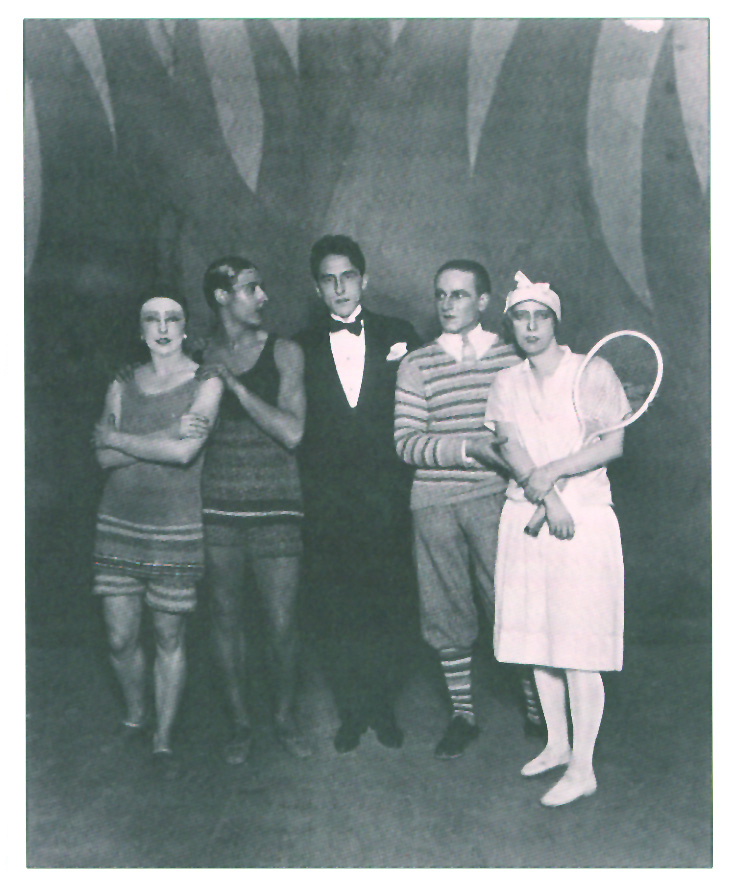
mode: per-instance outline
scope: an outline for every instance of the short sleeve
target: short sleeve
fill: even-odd
[[[507,392],[510,388],[510,384],[507,378],[506,371],[502,371],[497,374],[492,383],[488,393],[484,419],[484,425],[492,430],[496,422],[512,421],[512,413],[510,409],[510,400]]]
[[[619,424],[633,411],[621,383],[611,364],[598,356],[587,364],[577,384],[577,407],[581,417],[586,426],[593,427],[598,430]]]

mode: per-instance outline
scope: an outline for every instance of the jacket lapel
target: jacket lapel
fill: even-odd
[[[322,387],[327,399],[337,410],[350,412],[351,408],[349,404],[339,378],[332,352],[328,326],[324,325],[318,341],[319,372],[318,377],[318,386]]]
[[[382,332],[380,330],[379,319],[369,312],[363,309],[365,335],[366,341],[364,372],[357,408],[368,406],[369,400],[379,378],[383,356]]]

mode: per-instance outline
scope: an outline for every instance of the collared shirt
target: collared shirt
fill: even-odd
[[[477,360],[481,358],[494,346],[498,336],[492,332],[484,330],[479,323],[467,335],[467,339],[474,348]],[[464,339],[463,335],[445,332],[437,338],[437,343],[451,356],[458,362],[463,361],[463,347]]]
[[[330,333],[331,350],[338,375],[349,405],[353,408],[357,405],[362,384],[365,361],[365,333],[363,327],[359,335],[355,335],[345,330]],[[346,318],[342,319],[335,315],[331,316],[338,321],[353,322],[360,314],[362,309],[360,305]]]

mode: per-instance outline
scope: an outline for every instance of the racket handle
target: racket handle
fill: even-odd
[[[532,537],[537,537],[546,519],[546,511],[544,505],[540,504],[535,511],[529,522],[524,529],[524,533]]]

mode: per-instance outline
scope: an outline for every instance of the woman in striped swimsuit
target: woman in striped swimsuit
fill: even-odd
[[[114,380],[107,393],[103,416],[95,429],[93,440],[98,461],[109,472],[98,513],[95,558],[94,593],[103,597],[103,609],[111,651],[111,662],[121,686],[128,712],[119,730],[125,738],[141,737],[146,725],[145,660],[140,635],[143,600],[152,611],[156,648],[154,667],[155,730],[152,749],[158,765],[172,765],[171,733],[186,674],[184,641],[185,617],[196,606],[196,584],[203,572],[202,506],[200,492],[201,452],[206,436],[198,430],[211,429],[224,388],[218,377],[203,381],[196,378],[197,365],[183,350],[187,310],[182,300],[155,296],[141,304],[139,318],[141,338],[149,352],[149,361],[136,367],[128,381]]]

